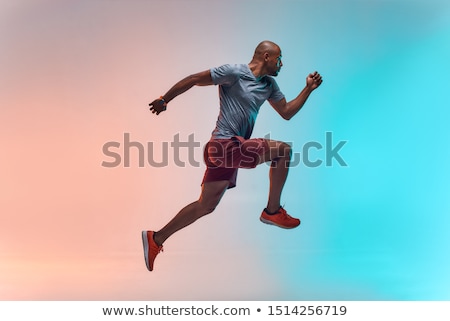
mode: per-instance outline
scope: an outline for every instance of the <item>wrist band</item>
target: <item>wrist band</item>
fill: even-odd
[[[167,106],[167,103],[163,97],[163,95],[162,97],[161,95],[159,99],[163,102],[163,106]]]

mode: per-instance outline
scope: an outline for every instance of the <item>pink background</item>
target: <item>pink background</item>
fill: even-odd
[[[157,118],[148,111],[147,103],[162,94],[176,81],[188,74],[230,61],[249,61],[253,48],[261,38],[257,36],[243,48],[232,39],[233,35],[219,36],[220,30],[233,23],[227,15],[235,17],[233,5],[211,4],[205,0],[194,5],[183,1],[15,1],[1,4],[1,35],[2,39],[1,68],[1,145],[0,174],[2,178],[0,240],[0,299],[115,299],[235,299],[237,284],[240,289],[239,297],[260,292],[253,279],[271,283],[270,276],[253,269],[260,259],[257,250],[239,250],[257,240],[251,238],[244,241],[235,236],[246,232],[244,227],[235,227],[233,222],[239,219],[235,200],[243,197],[234,190],[216,215],[206,218],[169,242],[155,273],[150,274],[145,267],[140,236],[141,229],[161,228],[180,208],[198,197],[203,170],[202,149],[196,149],[196,161],[201,162],[202,168],[177,168],[171,159],[167,168],[137,167],[137,154],[132,154],[132,167],[104,168],[101,163],[112,160],[101,153],[103,144],[110,141],[123,142],[123,132],[130,133],[131,139],[143,143],[154,142],[156,153],[164,141],[171,142],[177,132],[184,141],[192,132],[203,145],[212,130],[217,112],[217,88],[195,89],[173,102],[168,112]],[[255,223],[264,204],[260,201],[251,219]],[[249,288],[236,275],[250,275]],[[201,6],[221,13],[217,18],[205,9],[199,12]],[[250,196],[245,205],[257,202]],[[208,27],[213,20],[219,29]]]

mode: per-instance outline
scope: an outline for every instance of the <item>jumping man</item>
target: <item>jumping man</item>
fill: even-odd
[[[256,48],[252,59],[249,64],[225,65],[191,75],[178,82],[163,96],[149,104],[151,112],[157,115],[166,110],[167,104],[176,97],[194,86],[219,85],[220,111],[216,125],[210,140],[205,146],[204,157],[206,169],[201,186],[201,193],[199,199],[185,207],[159,231],[142,231],[145,260],[148,270],[152,272],[155,258],[163,249],[163,243],[173,234],[194,222],[201,217],[214,211],[227,189],[235,187],[238,168],[253,168],[262,163],[271,161],[269,176],[270,185],[267,205],[260,217],[261,222],[288,229],[300,226],[300,220],[290,216],[280,204],[281,193],[287,177],[291,153],[291,146],[283,142],[260,138],[250,138],[260,106],[267,100],[283,119],[289,120],[302,108],[310,94],[322,84],[322,76],[316,72],[309,74],[306,79],[306,85],[296,98],[287,102],[274,79],[283,65],[280,47],[271,41],[263,41]]]

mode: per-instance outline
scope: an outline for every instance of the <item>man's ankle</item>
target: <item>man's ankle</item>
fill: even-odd
[[[271,206],[267,206],[265,209],[266,213],[270,215],[275,214],[278,212],[281,206],[275,206],[277,207]]]
[[[163,245],[162,244],[162,242],[159,242],[159,239],[157,235],[157,232],[154,232],[153,235],[153,241],[159,246]]]

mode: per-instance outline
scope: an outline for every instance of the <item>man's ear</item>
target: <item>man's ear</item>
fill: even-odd
[[[270,56],[268,52],[265,52],[264,55],[264,61],[268,61]]]

